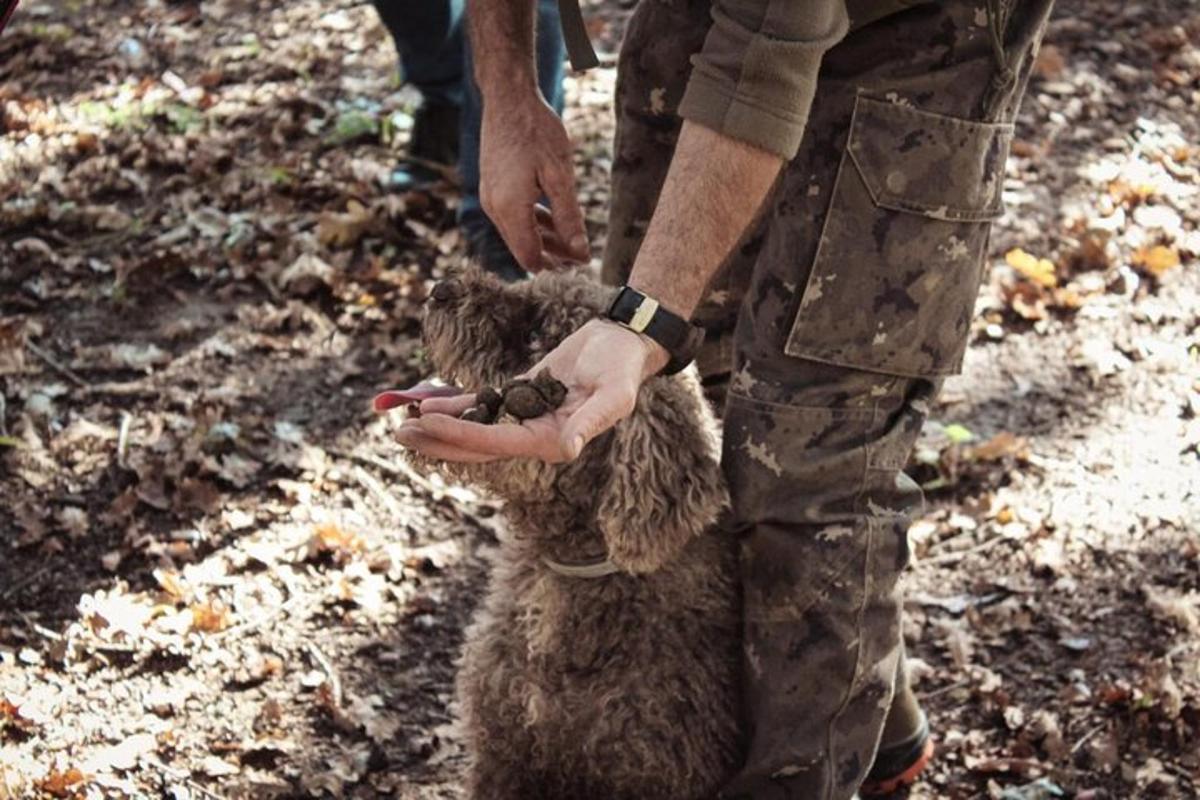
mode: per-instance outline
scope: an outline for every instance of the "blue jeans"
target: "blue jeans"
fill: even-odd
[[[481,210],[479,195],[479,160],[482,101],[474,79],[470,49],[465,30],[464,0],[373,0],[382,20],[394,39],[399,54],[402,77],[420,91],[425,101],[453,105],[461,107],[459,154],[459,168],[463,194],[459,218]],[[556,0],[538,0],[536,57],[540,90],[549,104],[560,113],[562,109],[565,48],[563,43]]]

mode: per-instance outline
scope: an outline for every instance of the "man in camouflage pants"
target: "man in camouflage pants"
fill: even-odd
[[[924,718],[905,678],[897,580],[908,560],[906,529],[921,490],[901,471],[942,379],[961,367],[992,221],[1002,213],[1001,192],[1012,125],[1053,0],[642,0],[629,23],[619,63],[612,206],[604,262],[604,279],[633,286],[675,312],[701,321],[709,334],[698,363],[711,395],[724,401],[724,465],[734,501],[728,523],[743,541],[747,758],[721,797],[838,800],[887,791],[928,758]],[[552,266],[556,254],[581,251],[582,223],[574,197],[566,135],[522,96],[512,65],[528,62],[527,0],[485,0],[472,10],[479,83],[484,91],[484,204],[525,267]],[[404,424],[399,441],[445,458],[570,457],[631,410],[640,383],[667,362],[662,347],[612,322],[600,319],[582,328],[544,361],[572,390],[552,435],[421,417]],[[553,202],[554,224],[538,229],[531,208],[543,194]]]

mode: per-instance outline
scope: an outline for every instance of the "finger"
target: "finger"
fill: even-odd
[[[405,406],[413,402],[420,402],[428,398],[462,394],[461,390],[455,387],[423,381],[408,389],[384,391],[376,395],[372,401],[372,408],[377,413],[382,413],[397,407]]]
[[[548,209],[538,205],[535,209],[535,215],[539,226],[538,230],[545,256],[555,261],[557,266],[561,266],[561,262],[579,263],[578,255],[567,243],[563,241],[553,227],[553,221]]]
[[[401,445],[428,457],[440,460],[469,463],[484,463],[496,460],[495,456],[473,452],[447,443],[414,428],[403,426],[395,434],[396,441]]]
[[[456,417],[476,404],[476,395],[471,393],[448,397],[436,397],[423,400],[420,405],[420,413],[425,414],[442,414]]]
[[[577,200],[574,176],[569,162],[559,167],[555,167],[544,176],[543,188],[550,202],[554,229],[559,238],[567,244],[571,256],[577,260],[588,262],[590,256],[582,210]]]
[[[618,386],[603,386],[585,400],[578,410],[573,413],[562,426],[561,437],[561,446],[571,460],[578,456],[586,444],[615,425],[620,421],[631,414],[636,403],[636,390],[631,392]]]
[[[513,256],[524,269],[533,272],[539,271],[545,266],[542,257],[542,242],[532,210],[532,204],[508,201],[501,203],[494,214],[489,214]]]
[[[500,424],[488,425],[468,422],[441,415],[434,415],[413,421],[422,432],[455,447],[475,453],[506,458],[534,458],[550,462],[557,462],[566,459],[554,426],[550,425],[533,426],[529,425]]]

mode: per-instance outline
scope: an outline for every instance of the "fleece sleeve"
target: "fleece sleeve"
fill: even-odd
[[[845,36],[850,26],[845,0],[712,0],[713,23],[701,51],[692,57],[693,70],[678,112],[685,118],[790,160],[797,153],[816,88],[822,55]]]

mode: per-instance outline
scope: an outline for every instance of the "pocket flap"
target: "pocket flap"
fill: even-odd
[[[984,123],[950,117],[860,95],[857,99],[848,150],[877,206],[921,214],[940,219],[971,221],[995,219],[1003,213],[1002,189],[1005,163],[1013,134],[1013,125],[1004,123]]]

